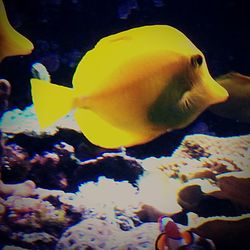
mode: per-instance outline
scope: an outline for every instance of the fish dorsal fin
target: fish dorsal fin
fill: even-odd
[[[171,26],[165,25],[146,25],[148,26],[137,27],[104,37],[96,44],[95,48],[99,48],[103,49],[110,45],[112,46],[114,42],[124,41],[127,42],[132,41],[137,44],[148,47],[153,48],[161,47],[165,49],[169,49],[170,51],[188,53],[188,54],[194,50],[198,50],[195,46],[182,32]],[[147,41],[147,43],[144,42]]]
[[[102,90],[102,89],[113,88],[121,84],[115,79],[129,77],[127,70],[129,66],[133,67],[134,73],[138,70],[135,62],[140,61],[140,65],[145,65],[145,61],[148,60],[146,63],[150,63],[150,59],[152,56],[164,54],[174,55],[179,55],[183,57],[187,57],[193,54],[201,53],[184,34],[172,27],[164,25],[153,25],[149,26],[140,27],[121,32],[104,38],[99,41],[94,48],[86,53],[78,65],[73,78],[73,86],[79,92],[86,96],[92,95]],[[123,80],[122,82],[127,82]]]
[[[113,126],[109,123],[104,120],[95,113],[90,110],[86,109],[77,108],[75,112],[75,118],[81,130],[88,140],[92,143],[98,146],[106,148],[118,148],[122,146],[128,147],[134,145],[143,143],[149,140],[149,135],[140,135],[132,133],[128,131],[122,130]]]

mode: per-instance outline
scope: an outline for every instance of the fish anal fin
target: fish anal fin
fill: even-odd
[[[144,142],[149,140],[146,135],[142,135],[123,130],[113,126],[109,123],[104,120],[91,110],[87,109],[77,108],[75,111],[75,118],[81,130],[88,140],[95,145],[106,148],[118,148],[123,146],[126,147],[132,146],[138,144],[144,143]]]

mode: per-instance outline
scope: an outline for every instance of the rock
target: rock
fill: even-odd
[[[203,157],[208,158],[213,155],[221,158],[222,157],[229,158],[237,163],[239,156],[241,160],[243,156],[248,160],[250,156],[249,146],[250,142],[250,135],[229,137],[225,138],[221,138],[213,136],[197,134],[198,135],[190,135],[186,136],[179,147],[175,151],[172,156],[174,157],[178,157],[194,159],[199,159]]]
[[[7,245],[9,246],[5,246],[1,249],[4,250],[30,250],[26,248],[25,248],[12,245]]]
[[[81,250],[88,249],[93,249],[97,250],[106,249],[119,249],[120,239],[117,235],[121,232],[119,228],[102,220],[96,219],[87,219],[72,227],[65,231],[60,239],[57,244],[56,250],[75,249]]]
[[[225,198],[229,199],[234,202],[239,204],[244,207],[250,209],[250,198],[249,194],[250,190],[250,172],[244,171],[241,172],[229,173],[222,174],[217,176],[217,184],[220,188],[222,192],[215,192],[213,195],[220,198]]]
[[[190,218],[192,216],[189,216],[189,230],[203,237],[211,239],[215,244],[217,249],[225,249],[229,250],[242,249],[249,249],[249,243],[250,221],[250,214],[245,214],[245,215],[234,217],[224,217],[226,216],[216,217],[204,218],[200,217]]]
[[[101,250],[101,249],[124,250],[151,249],[154,249],[155,240],[160,233],[158,223],[146,223],[129,231],[123,231],[114,225],[102,220],[94,219],[87,219],[72,227],[64,232],[56,247],[56,250],[75,249],[79,250],[90,249]]]
[[[33,195],[36,185],[33,181],[29,180],[26,181],[22,183],[12,184],[4,184],[0,179],[0,195],[3,196],[9,196],[11,195],[16,196],[20,196],[24,197]]]
[[[46,249],[53,247],[58,240],[57,238],[50,234],[43,232],[26,233],[22,233],[18,232],[20,233],[14,233],[10,236],[13,240],[21,242],[21,243],[30,247],[33,249]]]

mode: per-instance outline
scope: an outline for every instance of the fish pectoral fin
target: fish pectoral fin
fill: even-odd
[[[43,80],[35,79],[31,79],[31,90],[34,106],[38,119],[39,124],[42,129],[47,127],[51,125],[69,112],[70,112],[73,107],[74,95],[73,89],[66,87],[54,84]]]
[[[155,250],[164,250],[166,245],[166,235],[165,233],[161,233],[157,238],[155,242]]]
[[[192,105],[193,105],[192,101],[191,97],[192,99],[192,95],[191,91],[186,91],[183,95],[178,104],[182,111],[187,111],[192,109]]]
[[[106,148],[118,148],[122,146],[127,147],[131,146],[145,142],[146,135],[142,135],[136,134],[117,128],[113,126],[109,123],[104,120],[95,113],[89,109],[85,109],[77,108],[75,111],[75,118],[81,130],[88,140],[92,143],[98,146]]]

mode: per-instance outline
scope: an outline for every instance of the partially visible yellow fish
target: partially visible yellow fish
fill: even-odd
[[[212,112],[223,117],[233,119],[242,122],[250,123],[250,77],[234,72],[233,72],[223,75],[215,80],[228,91],[229,97],[227,101],[213,106],[210,109]]]
[[[32,42],[31,42],[26,38],[15,30],[11,25],[8,20],[4,5],[2,0],[0,0],[0,61],[2,61],[5,57],[9,56],[24,55],[31,53],[34,47],[33,46]]]
[[[228,92],[216,82],[209,74],[204,56],[183,33],[170,26],[162,25],[153,25],[135,28],[106,37],[100,40],[93,49],[87,52],[78,65],[73,78],[73,88],[68,88],[36,79],[31,79],[32,95],[35,108],[41,128],[47,127],[71,110],[75,108],[75,118],[83,133],[93,144],[108,148],[127,147],[148,142],[168,131],[185,127],[210,105],[227,100]]]

